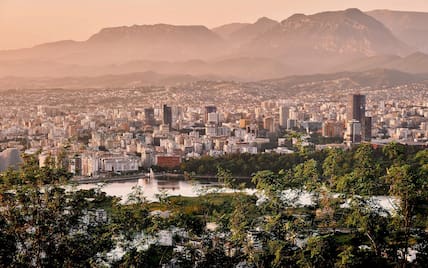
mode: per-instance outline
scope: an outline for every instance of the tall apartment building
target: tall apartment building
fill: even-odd
[[[163,118],[162,122],[164,125],[168,125],[170,128],[172,124],[172,108],[166,105],[163,105]]]
[[[365,116],[365,114],[366,96],[364,95],[358,94],[354,94],[349,96],[348,103],[347,116],[347,120],[350,121],[354,120],[359,121],[361,124]]]
[[[145,123],[149,125],[154,125],[155,123],[155,113],[153,108],[145,108],[144,111],[144,115]]]
[[[216,113],[217,111],[217,107],[215,106],[206,106],[204,110],[204,122],[207,123],[208,121],[208,115],[211,113]]]
[[[363,141],[370,141],[371,137],[371,117],[365,117],[366,105],[366,96],[359,94],[354,94],[349,96],[348,102],[347,115],[347,134],[345,138],[348,142],[356,143]]]
[[[287,128],[287,121],[289,118],[289,107],[285,106],[281,106],[279,109],[279,125],[283,128]]]

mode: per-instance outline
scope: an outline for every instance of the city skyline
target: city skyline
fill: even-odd
[[[204,25],[210,28],[233,22],[253,22],[259,18],[265,16],[277,20],[282,20],[296,13],[311,14],[328,10],[340,10],[354,7],[365,11],[379,9],[426,12],[428,11],[428,5],[425,1],[417,0],[410,3],[401,0],[393,1],[345,1],[329,0],[321,3],[313,1],[272,1],[268,4],[258,0],[247,2],[238,0],[231,3],[226,1],[200,2],[193,0],[180,1],[176,3],[168,0],[154,1],[140,1],[128,0],[119,2],[94,0],[89,3],[80,0],[66,3],[49,0],[43,0],[35,2],[0,0],[0,34],[7,37],[0,42],[0,50],[30,47],[42,43],[66,39],[85,40],[102,28],[125,25],[162,23],[182,25]]]
[[[0,0],[0,153],[0,267],[242,267],[424,267],[428,255],[428,0],[341,1],[337,0],[216,0],[94,0],[56,1]]]

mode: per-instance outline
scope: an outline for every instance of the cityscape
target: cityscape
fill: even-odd
[[[61,2],[50,0],[31,1],[0,1],[0,63],[0,267],[100,267],[104,268],[147,267],[177,268],[220,267],[246,268],[287,267],[295,268],[428,267],[428,5],[423,0],[405,1],[313,1],[170,1],[86,1]]]
[[[170,87],[155,87],[96,90],[84,89],[66,93],[62,90],[29,91],[20,93],[12,90],[4,92],[2,100],[1,147],[6,156],[9,147],[31,154],[39,151],[39,161],[43,166],[45,157],[58,158],[67,146],[68,170],[76,176],[88,177],[135,171],[153,166],[171,168],[178,167],[183,160],[208,155],[212,157],[236,153],[294,153],[297,144],[285,145],[284,133],[293,131],[301,134],[300,141],[302,146],[314,146],[319,150],[328,147],[339,147],[345,149],[365,141],[382,146],[393,141],[405,144],[426,146],[428,139],[427,130],[428,100],[425,85],[412,84],[380,89],[370,88],[343,89],[339,94],[333,91],[314,92],[302,98],[300,94],[282,93],[278,97],[276,88],[254,84],[250,85],[230,82],[197,82]],[[323,137],[323,142],[313,141],[312,137]],[[86,90],[91,90],[90,97],[85,94]],[[20,106],[21,101],[27,103],[26,107]],[[254,94],[255,90],[267,94]],[[158,103],[159,98],[165,103]]]

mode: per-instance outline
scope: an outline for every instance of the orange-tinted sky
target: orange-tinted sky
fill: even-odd
[[[201,24],[211,27],[231,22],[253,22],[263,15],[280,21],[295,13],[305,13],[309,14],[327,10],[336,10],[356,7],[363,10],[384,9],[422,11],[428,11],[428,0],[0,0],[0,49],[28,47],[40,43],[65,39],[84,40],[104,27],[125,25],[162,23],[181,24]]]

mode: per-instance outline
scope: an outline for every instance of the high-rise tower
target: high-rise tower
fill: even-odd
[[[285,106],[281,106],[279,109],[279,125],[284,128],[287,128],[287,121],[289,118],[289,107]]]
[[[365,116],[366,95],[355,94],[349,96],[348,105],[347,115],[347,119],[348,121],[355,120],[359,121],[361,124],[363,121],[363,119]]]
[[[371,117],[365,117],[366,107],[366,96],[359,94],[354,94],[349,96],[348,102],[347,119],[348,122],[347,127],[348,136],[347,140],[351,142],[370,141],[371,137]],[[350,140],[349,137],[354,137]]]
[[[172,124],[172,108],[166,105],[163,105],[163,119],[162,123],[165,125],[168,125],[170,128]]]

